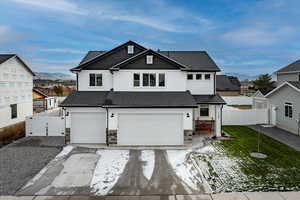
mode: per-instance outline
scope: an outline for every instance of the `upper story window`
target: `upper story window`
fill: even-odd
[[[187,80],[193,80],[193,74],[187,74]]]
[[[134,84],[133,82],[134,87],[139,87],[140,85],[140,74],[138,73],[134,73],[133,77],[134,75]]]
[[[202,74],[196,74],[196,80],[201,80],[202,78]]]
[[[211,76],[210,74],[205,74],[205,80],[210,80]]]
[[[103,85],[102,78],[102,74],[89,74],[89,86],[101,86]]]
[[[159,73],[159,87],[165,87],[165,74],[163,73]]]
[[[146,58],[146,64],[153,64],[153,55],[147,55]]]
[[[207,116],[205,117],[209,116],[209,105],[200,105],[200,116]]]
[[[292,118],[293,116],[293,107],[292,103],[285,103],[285,117]]]
[[[154,73],[143,73],[143,86],[145,87],[149,86],[151,87],[155,87],[156,85],[156,74]]]
[[[134,54],[134,46],[132,45],[128,45],[127,50],[128,50],[128,54]]]
[[[11,119],[17,118],[17,104],[14,104],[10,105],[11,109]]]

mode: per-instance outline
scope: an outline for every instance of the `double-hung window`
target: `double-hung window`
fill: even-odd
[[[292,103],[285,103],[285,117],[292,118],[293,116],[293,107]]]
[[[143,87],[149,87],[147,86],[154,87],[156,86],[156,74],[154,73],[143,73]]]
[[[134,84],[133,82],[134,87],[139,87],[140,85],[140,74],[138,73],[134,73],[133,77],[134,79]]]
[[[159,86],[160,87],[165,87],[165,74],[163,73],[159,73],[159,84],[158,82]]]
[[[102,74],[89,74],[89,85],[92,86],[101,86],[103,85],[102,78]]]

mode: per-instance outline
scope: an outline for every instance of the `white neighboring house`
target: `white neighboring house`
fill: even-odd
[[[272,90],[257,90],[252,96],[252,107],[255,109],[265,109],[269,108],[268,99],[264,96],[267,94]]]
[[[33,111],[33,102],[32,98],[33,78],[34,74],[32,71],[25,63],[20,57],[15,54],[0,54],[0,128],[2,128],[25,120],[25,117],[32,115]]]
[[[182,145],[191,143],[193,131],[212,131],[217,136],[221,136],[221,117],[222,107],[225,103],[221,97],[216,94],[215,80],[216,72],[221,71],[205,51],[153,51],[131,41],[129,41],[107,52],[99,51],[90,51],[76,68],[70,69],[77,75],[77,91],[69,95],[61,105],[69,113],[71,120],[71,129],[70,133],[71,143],[104,143],[108,145]]]

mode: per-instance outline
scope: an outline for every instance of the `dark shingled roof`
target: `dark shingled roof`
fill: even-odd
[[[101,107],[104,103],[106,99],[106,97],[109,92],[110,91],[74,91],[66,98],[60,106],[63,107]]]
[[[300,90],[300,81],[288,81],[289,83]]]
[[[0,54],[0,64],[1,64],[12,57],[16,55],[14,54]]]
[[[141,108],[145,108],[174,107],[180,107],[191,108],[197,106],[195,101],[192,95],[188,92],[126,92],[120,91],[122,92],[110,92],[107,97],[106,104],[102,107],[110,107]]]
[[[80,64],[81,64],[88,61],[89,60],[90,60],[100,55],[105,53],[107,51],[89,51],[81,61]]]
[[[274,89],[259,89],[260,92],[264,95],[265,95],[272,91]]]
[[[193,95],[194,98],[197,104],[226,104],[226,102],[218,95]]]
[[[299,71],[300,71],[300,60],[298,60],[278,70],[276,73],[292,72]]]
[[[219,91],[240,91],[240,87],[239,86],[234,84],[228,77],[229,76],[223,75],[217,75],[216,78],[216,90]]]
[[[157,51],[160,53],[184,65],[192,69],[189,71],[221,71],[214,61],[211,58],[207,53],[206,51]]]

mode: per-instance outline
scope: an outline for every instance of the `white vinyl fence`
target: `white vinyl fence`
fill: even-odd
[[[65,136],[65,117],[61,116],[58,115],[53,112],[51,113],[42,113],[28,117],[26,117],[25,125],[26,127],[26,136]]]
[[[222,116],[222,124],[225,125],[245,125],[264,124],[268,124],[269,122],[269,113],[268,109],[248,109],[244,110],[235,108],[229,106],[225,106],[223,107]]]

